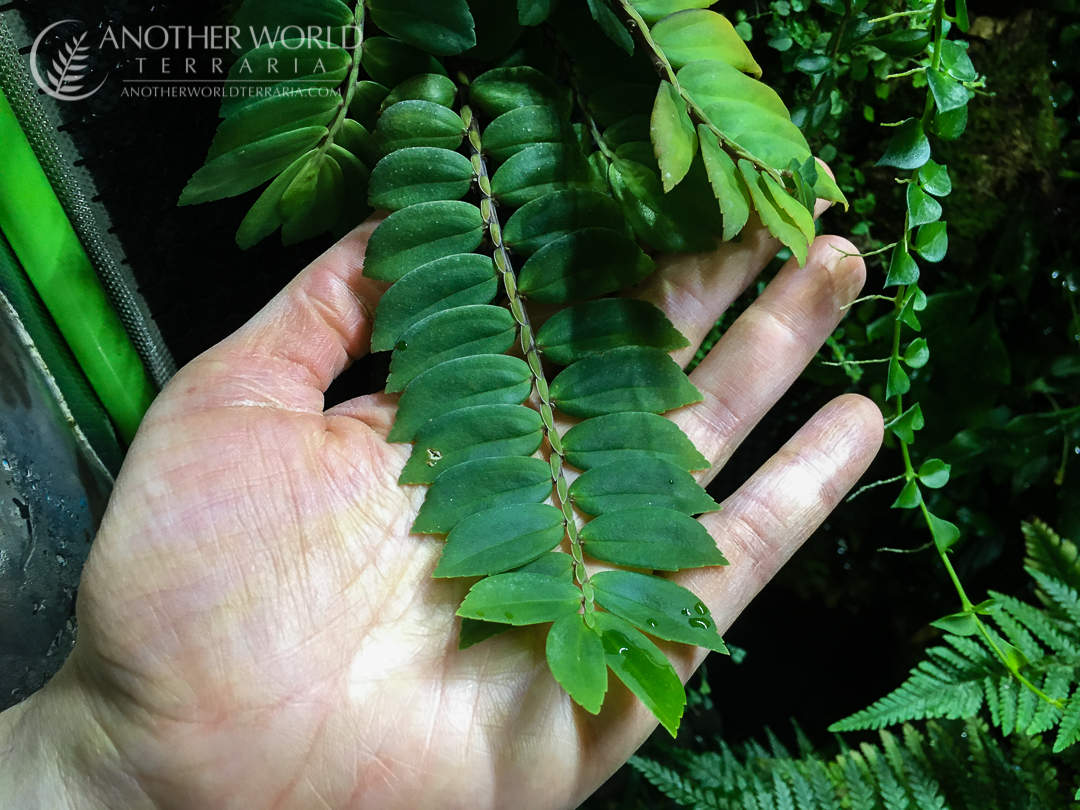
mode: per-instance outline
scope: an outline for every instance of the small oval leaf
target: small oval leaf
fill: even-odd
[[[514,252],[526,256],[531,256],[549,243],[580,229],[593,227],[606,228],[631,235],[618,204],[607,195],[596,191],[581,189],[566,189],[547,194],[527,204],[514,212],[503,229],[503,239]]]
[[[602,515],[618,511],[648,507],[670,510],[690,515],[719,510],[719,506],[694,479],[692,475],[669,461],[657,458],[645,457],[615,461],[586,471],[571,484],[569,492],[577,507],[589,515]]]
[[[570,429],[562,439],[567,462],[581,470],[588,470],[611,462],[643,457],[651,457],[666,460],[687,471],[707,469],[711,464],[694,446],[678,426],[665,417],[654,414],[629,412],[608,415],[586,420]]]
[[[471,252],[479,246],[483,237],[484,223],[478,208],[470,203],[457,201],[438,201],[411,206],[391,214],[372,233],[364,259],[364,276],[382,281],[395,282],[411,271],[429,262],[451,255]]]
[[[504,572],[535,560],[549,552],[563,539],[565,529],[561,510],[546,504],[525,504],[492,509],[470,516],[457,525],[450,533],[434,573],[434,577],[484,576]]]
[[[520,207],[551,192],[569,188],[590,189],[603,192],[605,185],[577,144],[543,143],[532,147],[516,154],[507,160],[495,173],[491,180],[492,194],[507,206]]]
[[[521,269],[518,284],[520,290],[527,298],[542,303],[568,303],[616,291],[640,282],[652,272],[655,263],[633,241],[620,233],[604,228],[583,228],[549,243],[530,258]]]
[[[726,565],[726,560],[705,528],[700,522],[678,510],[648,507],[622,509],[604,514],[585,524],[580,533],[585,552],[597,560],[629,567],[670,571],[707,566]]]
[[[459,200],[469,192],[473,179],[472,163],[465,156],[445,148],[411,147],[392,152],[380,161],[372,171],[369,186],[369,200],[372,207],[389,211],[396,211],[418,203],[446,200]]]
[[[554,678],[577,704],[592,714],[599,714],[608,687],[607,660],[600,634],[586,626],[582,617],[577,614],[559,618],[550,629],[546,643],[546,657]]]
[[[673,325],[663,311],[650,302],[626,298],[610,298],[578,304],[556,313],[541,327],[536,336],[536,343],[546,359],[564,366],[620,346],[645,346],[668,352],[689,346],[689,342]]]
[[[458,616],[520,626],[552,622],[564,616],[576,615],[581,606],[582,592],[574,585],[544,574],[530,573],[507,573],[488,577],[473,585],[457,612]]]

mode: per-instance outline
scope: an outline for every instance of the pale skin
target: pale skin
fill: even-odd
[[[154,404],[132,446],[84,572],[78,600],[79,634],[74,653],[47,687],[0,717],[0,806],[22,810],[185,808],[208,810],[565,808],[575,807],[625,761],[655,727],[654,717],[614,679],[598,717],[574,706],[546,669],[542,628],[521,629],[458,652],[455,612],[468,583],[431,579],[441,539],[408,533],[425,489],[395,484],[411,446],[386,443],[397,397],[376,393],[324,411],[322,394],[333,379],[370,348],[371,317],[384,286],[362,276],[364,247],[375,223],[369,221],[317,260],[247,325],[183,369]],[[722,632],[851,488],[876,454],[883,433],[880,412],[866,399],[845,395],[824,407],[714,514],[701,518],[732,564],[674,576],[704,599]],[[706,400],[670,414],[714,465],[708,481],[818,351],[862,286],[865,268],[848,241],[820,236],[802,269],[790,262],[690,376]],[[758,225],[714,253],[662,259],[658,273],[633,294],[659,304],[694,345],[675,355],[684,364],[719,315],[763,268],[778,246]],[[704,657],[704,651],[663,643],[685,680]]]

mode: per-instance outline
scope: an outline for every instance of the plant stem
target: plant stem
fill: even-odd
[[[319,153],[313,158],[321,159],[334,143],[336,134],[348,116],[350,105],[354,96],[361,65],[361,61],[365,12],[364,2],[360,0],[354,14],[354,27],[356,39],[352,53],[352,61],[344,83],[344,91],[342,95],[342,102],[333,119],[328,126],[328,134],[319,146]]]
[[[554,409],[528,312],[518,287],[509,252],[502,238],[502,231],[492,193],[486,162],[482,154],[482,144],[478,121],[468,105],[461,108],[461,115],[467,126],[471,161],[481,196],[480,210],[490,239],[494,248],[493,261],[509,300],[510,310],[518,326],[520,345],[533,378],[533,390],[540,404],[543,431],[551,450],[549,462],[556,500],[562,513],[565,532],[570,542],[574,579],[581,591],[586,624],[592,624],[592,614],[595,610],[594,591],[584,563],[582,547],[565,472],[565,452],[554,422]]]

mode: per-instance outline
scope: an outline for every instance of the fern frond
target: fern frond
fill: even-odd
[[[1033,570],[1064,583],[1075,590],[1080,591],[1080,556],[1076,545],[1068,540],[1062,538],[1041,520],[1036,519],[1022,524],[1022,530],[1025,540],[1027,554],[1024,564],[1026,569]]]
[[[1035,579],[1041,590],[1051,602],[1052,607],[1062,618],[1066,618],[1075,625],[1080,626],[1080,598],[1076,589],[1071,587],[1061,580],[1053,578],[1036,569],[1027,569],[1029,574]]]
[[[692,808],[722,808],[711,790],[701,788],[690,779],[680,774],[676,771],[652,760],[636,756],[629,759],[629,764],[637,770],[655,787],[664,795],[682,806]]]
[[[1080,664],[1080,636],[1075,625],[1057,620],[1049,616],[1045,612],[1014,597],[991,591],[990,596],[1003,606],[1004,610],[1026,628],[1055,654],[1074,665]]]

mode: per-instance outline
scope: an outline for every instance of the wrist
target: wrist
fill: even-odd
[[[39,810],[130,810],[152,810],[153,806],[130,773],[102,725],[96,719],[92,697],[82,684],[74,661],[69,660],[58,674],[41,690],[23,702],[0,714],[0,807]]]

